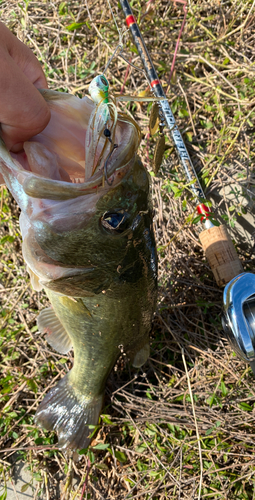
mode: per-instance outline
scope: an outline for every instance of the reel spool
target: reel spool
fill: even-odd
[[[223,299],[224,312],[222,318],[222,326],[229,342],[233,349],[240,358],[249,363],[255,377],[255,274],[249,273],[244,273],[242,266],[235,249],[230,236],[225,226],[217,226],[204,230],[200,235],[200,240],[218,286],[226,285],[224,290]]]
[[[225,288],[223,297],[224,311],[222,318],[222,325],[229,342],[233,349],[240,357],[240,358],[249,363],[255,377],[255,275],[251,273],[242,273],[231,280]]]

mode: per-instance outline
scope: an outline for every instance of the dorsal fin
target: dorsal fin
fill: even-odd
[[[37,324],[39,332],[43,334],[47,333],[45,338],[50,345],[57,351],[62,354],[66,354],[72,347],[72,342],[67,332],[52,308],[47,308],[41,311],[37,319]]]

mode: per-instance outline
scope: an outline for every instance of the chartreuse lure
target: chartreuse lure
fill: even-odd
[[[89,92],[94,102],[98,104],[99,103],[103,102],[104,104],[108,104],[109,100],[109,83],[108,81],[104,75],[97,75],[91,82],[89,86]]]
[[[85,148],[86,174],[89,177],[93,175],[97,169],[99,164],[107,152],[107,158],[118,145],[113,146],[117,119],[117,109],[113,98],[109,96],[109,83],[104,75],[97,75],[92,81],[89,86],[89,93],[96,106],[91,114],[88,126],[89,133],[86,134]],[[103,139],[104,143],[100,145]]]
[[[118,114],[116,104],[119,101],[138,101],[142,102],[151,101],[158,101],[159,99],[154,97],[126,96],[119,95],[115,96],[109,95],[109,83],[106,77],[103,75],[97,75],[91,82],[89,86],[89,93],[96,106],[91,114],[89,122],[89,132],[86,136],[85,150],[86,152],[86,176],[89,177],[95,173],[107,150],[107,160],[118,146],[118,145],[114,143],[115,132]],[[95,154],[100,149],[99,145],[103,138],[104,143],[99,154]]]

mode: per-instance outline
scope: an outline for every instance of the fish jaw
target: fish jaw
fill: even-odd
[[[31,198],[47,200],[61,200],[70,199],[90,193],[102,188],[104,181],[104,163],[111,150],[111,144],[102,132],[98,140],[95,150],[95,163],[99,162],[95,174],[90,178],[86,178],[85,149],[85,144],[91,132],[88,128],[91,115],[95,108],[95,104],[87,96],[81,99],[73,95],[49,90],[42,90],[41,92],[51,111],[51,120],[43,131],[24,144],[24,151],[18,154],[10,153],[6,150],[3,140],[0,141],[0,168],[1,182],[4,180],[12,193],[13,177],[18,181],[23,192],[21,197],[18,189],[14,190],[14,196],[22,211],[27,210],[27,197],[25,204],[23,200],[24,193]],[[138,125],[130,118],[120,115],[116,130],[115,137],[118,147],[108,160],[107,167],[109,180],[111,185],[116,185],[121,180],[119,173],[121,169],[127,172],[130,161],[134,156],[139,144],[140,134]],[[32,209],[32,201],[30,198],[30,209]]]
[[[75,297],[84,297],[96,295],[109,288],[115,280],[130,268],[130,261],[137,258],[137,252],[134,248],[132,241],[145,219],[148,227],[151,223],[151,210],[148,206],[149,183],[148,176],[140,161],[136,158],[132,169],[120,184],[100,197],[93,208],[94,212],[87,221],[85,211],[80,211],[81,216],[79,225],[64,230],[55,225],[52,212],[48,211],[47,218],[33,221],[24,239],[23,252],[26,261],[30,269],[39,276],[42,286],[55,292]],[[112,229],[107,220],[112,217],[124,218],[119,227]],[[56,216],[60,217],[62,213],[56,212]],[[133,255],[129,254],[132,249]]]
[[[122,116],[117,124],[115,137],[118,142],[118,147],[107,161],[108,184],[104,176],[104,161],[109,155],[110,144],[104,136],[99,138],[95,155],[99,156],[107,143],[101,162],[96,173],[89,179],[85,180],[85,142],[86,134],[90,134],[88,127],[91,114],[95,108],[95,104],[87,97],[80,99],[72,95],[46,90],[40,91],[51,109],[51,119],[45,130],[24,144],[24,152],[19,154],[9,153],[0,137],[0,171],[4,178],[5,182],[21,209],[23,222],[21,228],[25,227],[25,233],[22,232],[23,240],[23,254],[34,283],[38,282],[35,286],[39,290],[45,282],[59,278],[63,275],[63,265],[39,248],[37,236],[46,229],[54,234],[69,231],[77,231],[86,226],[95,213],[97,202],[109,191],[116,187],[129,172],[135,160],[135,155],[139,142],[139,136],[137,128],[132,120]],[[74,274],[73,266],[66,266],[66,276]],[[90,264],[86,273],[92,272]]]

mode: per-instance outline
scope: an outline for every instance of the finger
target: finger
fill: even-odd
[[[0,40],[1,48],[6,50],[22,71],[33,84],[38,88],[48,88],[48,84],[40,64],[38,60],[30,49],[9,31],[9,29],[0,21]]]
[[[33,136],[41,132],[46,126],[50,118],[50,111],[48,106],[43,98],[29,78],[15,62],[9,54],[0,50],[1,67],[0,90],[0,119],[2,132],[2,136],[8,148],[11,149],[17,144],[29,139]],[[37,84],[42,82],[39,72],[35,74]],[[28,69],[27,65],[27,74],[29,73]]]

